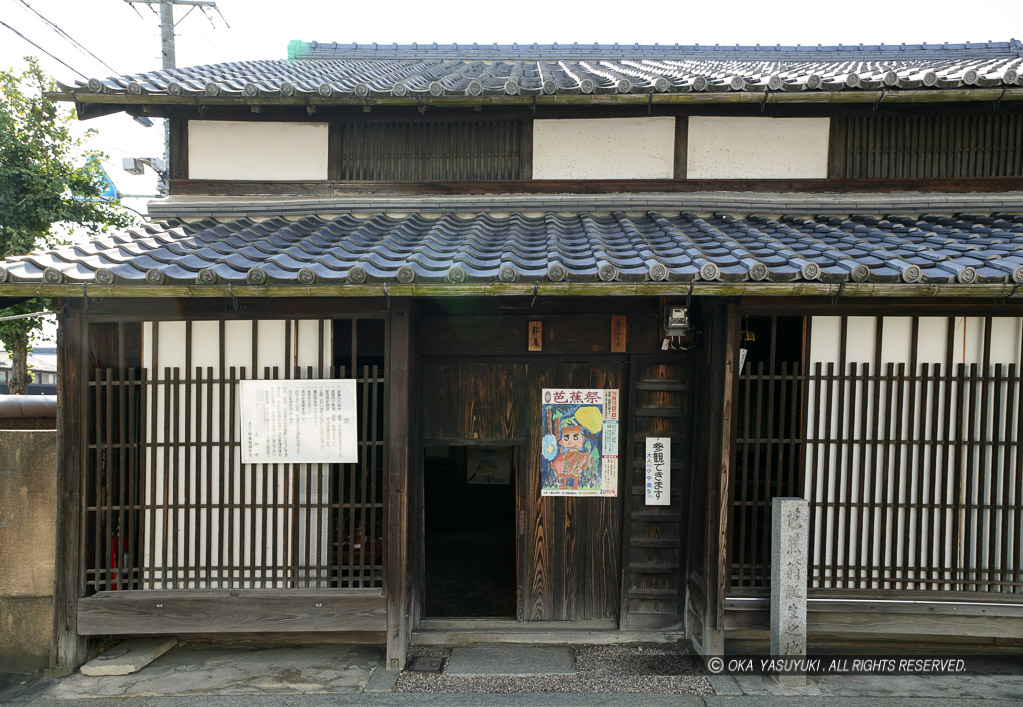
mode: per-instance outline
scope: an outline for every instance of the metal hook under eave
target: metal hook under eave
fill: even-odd
[[[383,284],[383,288],[385,296],[385,310],[389,312],[390,306],[389,293],[386,281]]]
[[[998,111],[1000,108],[1000,104],[1005,94],[1007,88],[1003,87],[998,98],[994,102],[994,111]]]
[[[885,97],[886,93],[886,89],[882,89],[879,98],[875,102],[872,107],[872,111],[877,111],[878,107]]]
[[[530,305],[531,309],[534,305],[538,295],[538,283],[534,283],[533,294],[532,299]]]
[[[229,295],[231,298],[231,304],[233,311],[238,312],[239,308],[237,298],[233,291],[233,284],[229,283],[228,285],[229,289]]]
[[[839,297],[843,294],[844,288],[846,284],[846,281],[842,281],[839,283],[839,287],[836,293],[832,297],[832,306],[836,306]]]
[[[762,94],[762,98],[760,102],[760,112],[764,114],[766,110],[766,106],[768,95],[766,89]]]
[[[652,115],[652,113],[653,93],[651,92],[648,96],[648,115]]]
[[[689,289],[686,296],[686,305],[688,309],[691,305],[691,300],[695,287],[695,279],[690,281]]]

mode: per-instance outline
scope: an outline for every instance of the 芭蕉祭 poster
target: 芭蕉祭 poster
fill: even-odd
[[[542,431],[541,496],[617,496],[618,462],[619,391],[615,389],[585,389],[545,388],[542,392]]]

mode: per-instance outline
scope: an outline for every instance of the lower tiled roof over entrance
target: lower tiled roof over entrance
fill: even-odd
[[[0,264],[0,283],[116,285],[120,284],[257,285],[276,283],[310,286],[322,283],[455,283],[690,282],[695,281],[789,283],[813,281],[839,283],[1023,283],[1023,216],[1009,214],[938,216],[924,215],[788,217],[784,216],[647,212],[529,212],[477,214],[433,213],[319,216],[296,218],[170,221],[103,237],[86,244],[8,259]]]

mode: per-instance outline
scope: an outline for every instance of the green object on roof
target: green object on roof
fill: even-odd
[[[295,59],[302,58],[302,48],[304,44],[302,40],[292,40],[288,42],[287,55],[287,59]]]

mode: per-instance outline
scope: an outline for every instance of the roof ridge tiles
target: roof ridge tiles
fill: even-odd
[[[658,44],[581,44],[576,43],[524,44],[424,44],[332,43],[293,41],[288,46],[288,59],[442,58],[447,59],[507,59],[540,60],[551,57],[577,59],[582,58],[604,59],[680,55],[794,56],[800,58],[831,56],[847,58],[865,54],[895,58],[920,55],[986,57],[997,54],[1023,56],[1020,41],[1014,38],[1007,41],[986,42],[895,44],[780,45]]]

